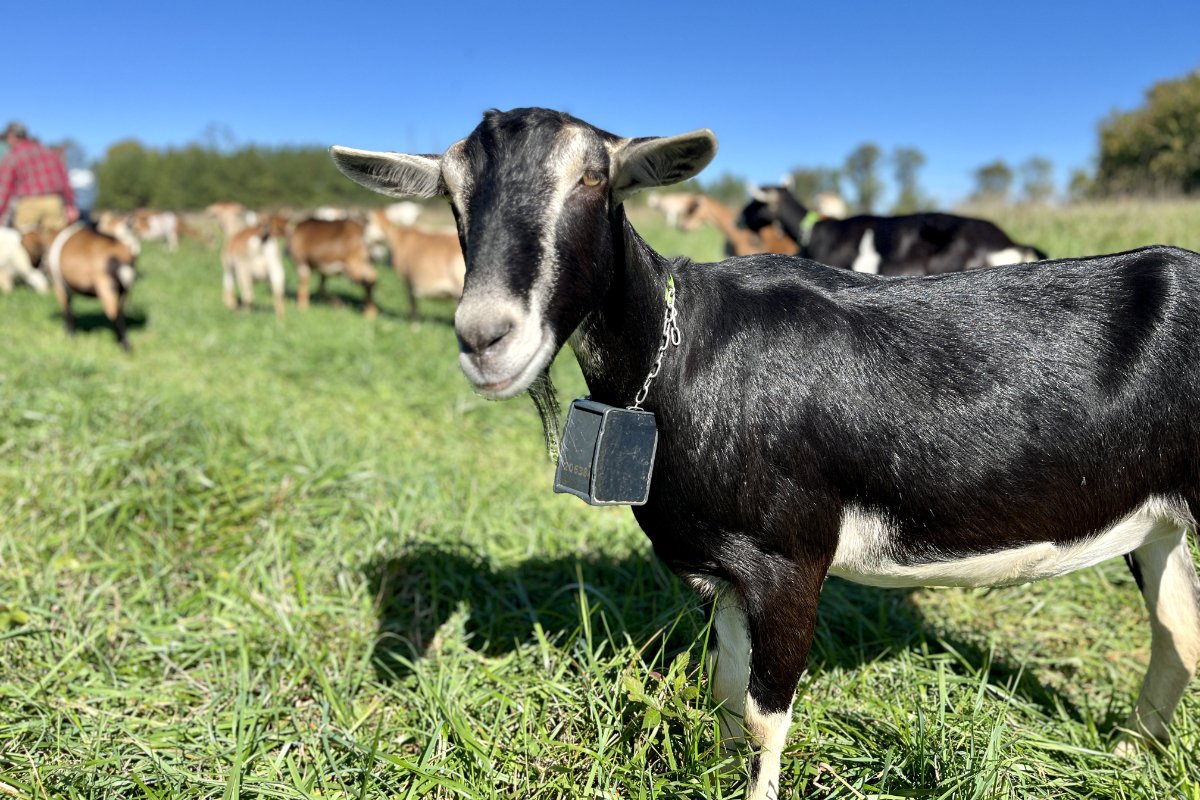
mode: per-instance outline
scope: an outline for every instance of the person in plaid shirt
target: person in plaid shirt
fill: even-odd
[[[60,156],[29,137],[25,128],[20,122],[11,122],[4,131],[2,136],[12,150],[0,161],[0,222],[5,219],[11,204],[13,212],[12,225],[19,229],[39,228],[44,231],[56,231],[79,217],[73,190],[69,183],[65,166]]]

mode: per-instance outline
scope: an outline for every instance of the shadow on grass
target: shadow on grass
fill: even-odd
[[[112,322],[100,311],[86,311],[80,312],[76,309],[74,315],[76,334],[90,334],[98,330],[104,330],[112,334],[115,330]],[[131,331],[144,328],[148,323],[148,315],[141,308],[126,309],[125,318],[127,329]],[[64,324],[61,312],[55,311],[54,317],[60,325]]]
[[[494,658],[536,638],[536,625],[552,643],[564,641],[581,628],[581,594],[591,610],[601,612],[608,634],[620,647],[626,639],[640,645],[666,630],[665,650],[669,655],[695,645],[706,623],[700,600],[659,562],[648,555],[622,558],[532,558],[512,567],[496,567],[466,548],[427,544],[415,546],[407,556],[374,562],[365,569],[376,603],[379,636],[372,656],[378,677],[386,681],[404,677],[418,658],[435,657],[440,649],[439,630],[459,614],[470,648]],[[1076,722],[1083,718],[1066,695],[1037,681],[1031,673],[970,642],[950,636],[926,623],[907,590],[876,588],[831,578],[822,591],[817,633],[809,661],[810,670],[853,669],[909,648],[955,653],[970,672],[987,672],[989,683],[1011,687],[1016,694],[1052,714],[1063,708]]]
[[[407,300],[381,302],[377,294],[375,301],[380,317],[396,320],[438,324],[453,326],[453,309],[448,316],[444,313],[443,304],[423,308],[419,300],[417,316],[411,320]],[[314,306],[323,306],[331,308],[345,308],[361,315],[365,304],[365,298],[361,290],[356,292],[339,288],[327,289],[324,296],[314,292],[310,297],[310,304]],[[288,299],[294,301],[296,296],[294,291],[289,290],[287,294]]]
[[[437,654],[439,630],[457,613],[465,613],[464,626],[469,647],[494,658],[532,640],[537,625],[552,642],[564,639],[581,627],[581,594],[590,608],[602,612],[610,634],[618,640],[627,634],[633,641],[646,640],[662,627],[670,627],[693,600],[683,586],[657,562],[647,558],[529,559],[514,567],[496,567],[464,547],[417,545],[406,557],[389,559],[368,565],[366,573],[376,600],[380,633],[373,656],[381,678],[406,675],[408,661]],[[690,645],[705,622],[698,609],[678,637],[677,650]]]

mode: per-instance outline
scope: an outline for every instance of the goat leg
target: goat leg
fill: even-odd
[[[373,299],[373,293],[375,285],[375,281],[369,280],[363,282],[365,297],[365,302],[363,312],[366,319],[375,319],[378,315],[378,308]]]
[[[726,627],[736,630],[738,621],[745,625],[745,632],[732,636],[734,648],[743,646],[748,634],[750,644],[748,677],[743,703],[740,724],[745,732],[751,752],[749,799],[754,800],[775,800],[779,795],[781,756],[791,722],[795,691],[804,669],[815,631],[818,599],[825,575],[825,566],[788,561],[779,556],[760,553],[751,571],[734,578],[741,602],[727,611]],[[719,641],[720,654],[724,657],[726,651]],[[748,655],[744,653],[739,657],[744,663]],[[736,616],[739,605],[742,619]],[[722,678],[719,671],[714,682]]]
[[[298,274],[297,303],[298,309],[302,311],[307,310],[309,305],[310,291],[311,269],[305,262],[298,262],[296,265]]]
[[[71,304],[71,294],[64,284],[60,281],[54,281],[54,290],[63,316],[66,333],[70,336],[74,336],[76,329],[76,325]]]
[[[117,340],[124,351],[128,352],[132,349],[127,339],[126,322],[123,312],[125,294],[111,288],[100,287],[97,292],[106,317],[112,322]]]

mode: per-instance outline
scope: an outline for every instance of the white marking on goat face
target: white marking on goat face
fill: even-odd
[[[837,550],[829,570],[831,574],[864,584],[887,587],[946,586],[996,586],[1013,585],[1065,574],[1131,552],[1144,544],[1171,534],[1181,526],[1194,527],[1195,523],[1181,502],[1161,497],[1151,497],[1123,518],[1093,535],[1067,543],[1039,542],[990,553],[945,558],[941,560],[902,564],[895,556],[897,537],[893,524],[880,514],[850,504],[843,512]]]
[[[853,271],[874,274],[878,273],[881,257],[874,244],[874,229],[867,229],[860,240],[859,251],[852,266]]]
[[[532,255],[533,264],[473,263],[470,268],[466,288],[455,317],[456,327],[465,346],[460,356],[460,365],[477,390],[497,400],[521,393],[554,356],[559,344],[558,337],[544,315],[557,284],[560,267],[558,256],[560,222],[568,199],[586,170],[595,166],[588,161],[593,140],[581,127],[569,126],[559,129],[535,180],[538,186],[550,188],[538,200],[538,220],[527,228],[538,233],[536,242],[520,242],[520,252]],[[443,156],[443,179],[455,200],[464,234],[469,241],[472,235],[468,213],[472,183],[460,150],[453,157]],[[469,246],[473,258],[501,259],[514,257],[506,252],[488,252],[482,255]],[[514,272],[522,282],[532,275],[527,290],[510,285]],[[492,225],[503,219],[504,210],[489,212]],[[484,347],[492,339],[497,344]]]

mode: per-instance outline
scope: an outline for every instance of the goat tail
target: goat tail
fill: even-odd
[[[557,463],[561,430],[559,418],[560,408],[556,392],[549,374],[549,365],[535,379],[530,386],[528,392],[534,403],[542,423],[547,453],[552,462]]]

